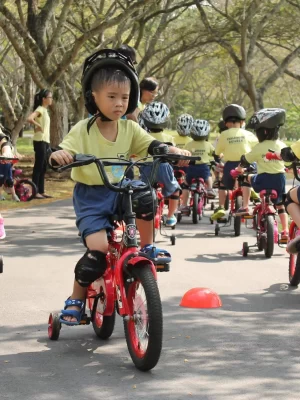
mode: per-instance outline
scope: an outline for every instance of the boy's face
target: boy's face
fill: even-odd
[[[127,82],[122,83],[116,82],[112,82],[106,84],[99,89],[92,92],[95,101],[98,107],[105,116],[112,120],[117,120],[121,118],[125,114],[128,107],[130,91],[130,84]]]

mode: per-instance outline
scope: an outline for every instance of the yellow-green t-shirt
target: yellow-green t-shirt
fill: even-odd
[[[298,159],[300,160],[300,140],[298,140],[298,141],[294,143],[290,146],[292,150]],[[286,145],[285,147],[287,147]]]
[[[149,132],[149,133],[154,139],[159,141],[161,142],[168,143],[172,143],[172,145],[175,145],[174,140],[174,138],[170,135],[163,132],[153,133],[154,132]]]
[[[176,135],[174,133],[173,137],[175,144],[175,146],[181,149],[184,149],[187,144],[193,141],[193,139],[191,137],[187,136],[180,136],[177,132]]]
[[[224,160],[229,161],[239,161],[242,155],[250,152],[252,147],[254,147],[258,142],[256,136],[252,133],[243,129],[239,128],[231,128],[221,133],[215,151],[216,155],[224,154]]]
[[[88,118],[77,123],[71,130],[60,145],[61,148],[69,152],[73,155],[78,154],[91,154],[99,158],[118,158],[121,160],[128,160],[132,153],[141,157],[146,157],[149,146],[153,141],[153,137],[148,134],[136,123],[130,120],[118,120],[118,134],[115,142],[111,142],[103,137],[96,123],[93,124],[88,135],[87,130]],[[95,164],[92,164],[87,166],[72,168],[71,177],[74,181],[90,185],[104,185]],[[111,167],[106,167],[106,171],[111,182],[116,183],[122,179],[124,171],[124,167],[120,166],[113,166]]]
[[[42,128],[42,133],[41,131],[37,132],[34,133],[33,140],[36,141],[43,141],[49,143],[50,143],[50,118],[48,112],[46,108],[42,106],[40,106],[34,111],[39,113],[39,116],[35,118],[35,121],[39,123],[40,124]]]
[[[200,161],[196,161],[196,164],[209,164],[210,162],[210,158],[214,152],[214,148],[211,143],[206,141],[207,140],[196,141],[192,140],[192,142],[189,142],[185,147],[185,149],[191,152],[192,156],[200,156],[201,160]]]
[[[146,104],[144,104],[139,101],[138,103],[138,107],[140,111],[140,112],[144,110],[146,106]]]
[[[272,174],[285,173],[285,168],[284,161],[280,160],[266,160],[265,157],[266,153],[271,149],[277,152],[280,152],[282,148],[286,147],[286,144],[279,140],[273,141],[275,140],[266,140],[258,144],[252,149],[253,150],[245,155],[246,160],[250,163],[257,162],[257,174],[267,173]]]

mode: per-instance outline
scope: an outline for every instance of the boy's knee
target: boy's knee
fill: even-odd
[[[75,279],[79,284],[79,285],[83,287],[87,287],[93,282],[104,274],[107,266],[106,259],[106,254],[100,251],[94,250],[87,250],[83,256],[77,263],[74,270],[75,274]]]
[[[14,183],[12,179],[10,178],[6,179],[6,183],[5,181],[7,187],[10,188],[12,188],[14,185]]]
[[[299,186],[289,190],[285,197],[285,201],[284,204],[287,211],[289,210],[287,209],[290,204],[294,203],[299,205],[300,201],[300,186]]]
[[[132,198],[132,202],[133,210],[136,214],[137,219],[143,219],[141,220],[149,221],[153,220],[157,205],[157,198],[154,190],[152,188],[151,190],[147,190],[133,193]]]

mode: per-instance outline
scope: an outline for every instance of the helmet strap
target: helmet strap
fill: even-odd
[[[100,118],[101,121],[106,122],[111,122],[112,120],[107,117],[99,110],[98,110],[97,114],[96,114],[89,119],[87,126],[87,129],[88,135],[91,128],[91,127],[98,118]]]

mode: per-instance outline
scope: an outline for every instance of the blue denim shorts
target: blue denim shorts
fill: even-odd
[[[271,189],[276,190],[278,196],[276,199],[272,199],[273,203],[276,204],[280,203],[282,200],[282,196],[285,192],[285,188],[286,178],[284,173],[272,174],[267,173],[263,173],[261,174],[253,175],[251,179],[251,184],[254,190],[258,193],[263,190],[267,189]]]
[[[157,182],[163,185],[162,193],[164,197],[168,197],[178,190],[181,190],[180,186],[177,181],[174,175],[173,169],[169,163],[161,163],[159,167],[156,179]],[[149,178],[151,174],[152,166],[145,166],[140,169],[141,176],[141,180],[147,184],[147,178]]]
[[[227,161],[224,166],[223,173],[222,182],[226,189],[231,190],[234,188],[235,183],[235,179],[231,176],[230,172],[231,170],[236,168],[240,163],[240,161]]]
[[[8,180],[13,180],[12,169],[12,164],[0,164],[0,186],[1,186]]]
[[[190,186],[191,183],[193,178],[202,178],[205,182],[211,176],[210,169],[209,165],[205,164],[200,164],[196,165],[192,165],[188,167],[187,172],[187,182]]]
[[[73,195],[73,204],[76,216],[76,225],[84,241],[87,236],[105,229],[108,232],[113,229],[113,216],[117,214],[119,215],[123,212],[120,208],[119,194],[101,185],[97,185],[91,186],[80,183],[76,183]],[[143,182],[139,181],[133,181],[135,185],[139,186]],[[123,185],[128,184],[129,180],[124,178]]]

